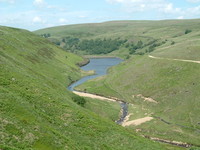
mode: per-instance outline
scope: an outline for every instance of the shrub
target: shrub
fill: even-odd
[[[132,47],[130,48],[129,49],[129,54],[134,54],[136,51],[137,50],[133,47]]]
[[[127,54],[126,59],[129,59],[130,57],[130,55],[128,55]]]
[[[41,34],[42,37],[47,38],[51,37],[51,34],[49,33],[44,33],[46,34]]]
[[[83,106],[85,105],[86,101],[84,98],[77,95],[74,95],[72,98],[72,100],[78,104],[78,105]]]
[[[185,34],[187,34],[193,31],[189,29],[186,29],[185,32]]]
[[[138,52],[134,54],[138,55],[144,55],[146,53],[142,52]]]
[[[173,41],[172,40],[171,45],[174,45],[176,43]]]

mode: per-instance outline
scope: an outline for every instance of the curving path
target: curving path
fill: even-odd
[[[121,115],[119,119],[115,121],[116,123],[120,125],[124,124],[125,120],[126,116],[127,118],[128,110],[128,103],[122,101],[116,98],[109,98],[102,96],[97,95],[83,92],[76,91],[72,91],[73,93],[80,96],[85,97],[96,99],[107,101],[117,102],[120,103],[121,109]]]
[[[126,126],[131,126],[132,125],[137,126],[148,121],[150,121],[154,118],[152,117],[143,117],[145,118],[141,118],[129,121],[121,123],[123,124],[121,125],[125,127]]]
[[[150,55],[148,55],[149,58],[158,59],[162,59],[171,60],[178,61],[187,62],[196,63],[200,64],[200,61],[190,60],[180,59],[166,58],[161,57],[157,57]]]
[[[136,126],[151,120],[154,118],[152,117],[147,117],[141,118],[134,120],[129,121],[129,118],[131,114],[128,115],[128,107],[127,103],[124,102],[119,100],[116,98],[109,98],[93,94],[76,91],[73,91],[74,94],[84,97],[92,98],[101,100],[106,101],[119,102],[121,105],[121,115],[120,119],[116,121],[116,123],[121,125],[125,127],[125,126],[129,126],[134,125]]]
[[[72,91],[73,93],[80,96],[85,97],[96,99],[109,101],[116,102],[120,102],[118,101],[117,100],[105,97],[96,95],[94,94],[87,93],[75,91]]]

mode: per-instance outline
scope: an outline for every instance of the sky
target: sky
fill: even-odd
[[[26,29],[32,31],[39,29],[44,28],[55,26],[64,25],[86,23],[96,23],[115,20],[153,20],[176,19],[193,19],[200,18],[200,0],[0,0],[0,25]]]

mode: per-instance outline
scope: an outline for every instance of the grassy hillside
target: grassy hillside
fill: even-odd
[[[96,99],[86,98],[87,102],[85,105],[85,108],[89,109],[90,111],[94,112],[99,115],[105,118],[108,118],[114,122],[115,121],[119,119],[120,117],[120,112],[121,108],[118,102],[106,101],[98,100]]]
[[[102,118],[87,109],[92,109],[88,104],[95,105],[95,103],[89,102],[83,107],[76,104],[73,100],[76,100],[77,96],[66,90],[66,86],[70,84],[74,80],[80,78],[80,71],[76,64],[83,59],[71,53],[66,52],[52,44],[45,39],[37,36],[25,30],[10,28],[0,26],[0,63],[1,71],[0,86],[1,90],[0,97],[0,149],[6,150],[9,149],[37,149],[41,150],[78,149],[150,149],[164,149],[165,145],[161,145],[140,137],[134,132],[132,130],[126,129],[113,123],[110,119]],[[113,115],[109,118],[115,117],[116,111],[113,111]],[[118,109],[116,105],[116,110]]]
[[[200,23],[200,19],[196,19],[192,20],[174,20],[152,21],[117,21],[101,23],[93,24],[85,24],[75,25],[61,26],[43,29],[34,32],[40,35],[48,34],[51,36],[47,38],[56,43],[67,50],[77,53],[82,54],[106,54],[118,56],[125,58],[131,54],[139,54],[141,55],[152,51],[159,46],[164,47],[172,45],[181,39],[181,40],[186,39],[192,34],[199,37]],[[106,43],[111,39],[110,45],[106,47]],[[115,46],[111,46],[113,42]],[[139,42],[142,41],[142,46]],[[106,52],[105,48],[108,48]],[[73,46],[68,46],[71,44]],[[97,50],[101,52],[98,53]]]
[[[143,56],[134,56],[124,62],[120,65],[115,67],[110,70],[108,75],[100,79],[95,79],[80,86],[76,89],[82,90],[85,89],[90,93],[95,93],[107,96],[114,96],[134,104],[129,106],[129,114],[132,113],[130,120],[132,120],[148,116],[155,117],[152,121],[146,123],[139,126],[131,126],[130,129],[141,129],[140,134],[148,136],[171,140],[180,141],[200,146],[199,144],[200,138],[200,113],[200,92],[200,82],[199,78],[200,70],[200,64],[196,63],[186,62],[172,59],[182,59],[200,61],[200,28],[196,26],[199,20],[192,20],[190,21],[185,20],[181,21],[162,21],[158,23],[165,22],[167,26],[163,29],[159,28],[160,24],[153,29],[148,31],[146,35],[155,37],[166,38],[167,42],[164,44],[156,47],[154,51]],[[157,101],[158,103],[152,103],[144,100],[144,98],[141,98],[140,94],[147,98],[149,97]],[[184,28],[189,28],[193,31],[186,34],[182,32]],[[159,58],[160,59],[155,59],[148,57],[148,54]],[[172,22],[177,24],[171,25]]]
[[[156,119],[147,125],[138,127],[135,128],[142,128],[145,135],[151,135],[169,139],[187,142],[194,144],[199,144],[200,137],[199,134],[200,128],[199,124],[200,120],[199,115],[199,108],[200,104],[199,99],[200,97],[199,92],[200,88],[199,83],[200,65],[192,63],[171,61],[167,60],[160,60],[148,58],[147,56],[141,56],[135,59],[135,57],[111,70],[109,75],[105,78],[100,80],[92,80],[80,86],[79,89],[87,89],[87,92],[92,93],[96,93],[107,96],[116,96],[135,105],[132,107],[130,106],[129,112],[134,114],[130,119],[136,119],[148,116],[160,117],[168,122],[172,123],[172,125],[166,124],[158,119]],[[159,102],[157,104],[148,102],[137,96],[137,95],[141,94],[146,97],[150,97]],[[174,125],[177,124],[189,127],[190,128],[184,128]]]
[[[199,145],[200,137],[200,120],[199,116],[200,98],[199,92],[200,90],[199,83],[200,65],[196,63],[184,62],[172,59],[182,59],[200,61],[200,19],[195,19],[191,20],[174,20],[152,21],[118,21],[93,24],[85,24],[64,26],[42,29],[35,32],[40,35],[50,33],[48,39],[56,43],[67,50],[81,54],[92,54],[88,51],[84,50],[84,46],[91,42],[89,46],[93,46],[96,50],[100,47],[96,47],[97,44],[103,45],[101,40],[108,39],[123,41],[119,46],[105,56],[118,56],[124,58],[131,58],[120,65],[110,70],[108,75],[100,79],[95,79],[80,86],[76,89],[82,90],[86,90],[91,93],[95,93],[107,96],[114,96],[134,104],[129,106],[130,121],[132,120],[148,116],[155,117],[152,121],[146,123],[139,126],[133,126],[127,127],[135,130],[141,129],[140,134],[152,137],[158,137],[158,138],[185,142],[190,144]],[[147,98],[149,97],[157,101],[157,104],[146,101],[138,95],[142,95]],[[67,42],[76,45],[73,47],[66,47]],[[63,42],[66,37],[70,38],[73,42],[68,40]],[[81,44],[72,43],[78,39]],[[147,56],[150,55],[160,59],[154,59]],[[145,56],[131,56],[140,54]],[[106,54],[102,50],[101,55]],[[101,38],[99,42],[94,41]],[[93,54],[98,54],[95,51]]]

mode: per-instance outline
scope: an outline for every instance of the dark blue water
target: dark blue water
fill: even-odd
[[[101,76],[106,75],[107,73],[108,68],[109,68],[118,64],[124,60],[117,58],[91,58],[89,63],[86,65],[82,67],[81,68],[81,69],[86,71],[93,70],[95,71],[95,75],[88,76],[84,77],[72,84],[68,87],[68,90],[73,91],[75,87],[91,79]]]
[[[121,102],[120,105],[122,109],[122,113],[119,119],[119,120],[116,121],[116,123],[121,125],[125,119],[128,114],[128,104],[125,102]]]

